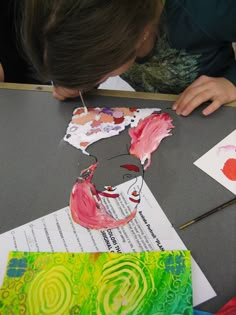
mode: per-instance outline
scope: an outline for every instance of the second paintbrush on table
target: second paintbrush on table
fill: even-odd
[[[223,209],[236,203],[236,197],[231,200],[227,202],[226,202],[219,206],[199,216],[185,223],[179,227],[180,230],[184,229],[189,226],[209,216]]]

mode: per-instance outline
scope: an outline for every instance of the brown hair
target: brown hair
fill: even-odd
[[[101,78],[118,68],[130,60],[135,57],[135,48],[147,24],[153,21],[157,13],[159,0],[24,0],[24,6],[22,28],[22,36],[25,50],[41,79],[45,81],[53,80],[56,85],[72,88],[86,88],[91,87],[101,80]]]

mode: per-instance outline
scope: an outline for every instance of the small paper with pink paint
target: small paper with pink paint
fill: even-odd
[[[209,175],[229,190],[236,195],[236,130],[235,130],[216,145],[194,163],[198,167]]]
[[[84,108],[78,108],[74,110],[72,119],[67,129],[64,139],[66,141],[83,152],[88,154],[87,150],[88,146],[102,139],[111,137],[117,135],[124,130],[129,127],[136,127],[141,119],[144,119],[153,113],[162,111],[158,108],[134,108],[118,107],[112,108],[104,107],[98,108],[88,108],[88,113],[84,112]]]

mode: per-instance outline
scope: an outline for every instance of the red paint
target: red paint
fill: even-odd
[[[126,224],[135,217],[137,211],[137,207],[124,219],[117,220],[108,213],[106,208],[102,202],[98,192],[97,191],[95,185],[91,182],[94,172],[97,167],[97,163],[92,165],[88,168],[81,172],[81,176],[77,180],[72,190],[70,201],[70,208],[72,217],[75,222],[86,228],[97,229],[95,230],[104,229],[111,229],[122,226]]]
[[[98,191],[99,195],[109,198],[118,198],[119,196],[119,194],[118,193],[114,193],[106,192]]]
[[[129,200],[135,203],[139,203],[140,201],[140,199],[136,199],[138,200],[132,198],[131,196],[129,199]]]
[[[112,186],[104,186],[105,189],[110,192],[111,191],[113,191],[117,189]]]
[[[140,198],[136,199],[132,198],[135,197],[137,197],[135,198],[139,197],[139,193],[137,191],[133,191],[131,195],[133,196],[129,197],[129,200],[135,203],[139,203],[140,202]]]
[[[113,117],[114,123],[116,124],[120,124],[124,121],[124,117],[117,118]]]
[[[225,163],[223,168],[222,171],[227,178],[232,181],[236,181],[236,160],[235,158],[232,158],[228,159]]]
[[[128,169],[126,170],[132,171],[139,172],[140,170],[138,166],[131,164],[127,164],[119,166],[122,168]]]
[[[236,297],[233,298],[222,308],[214,315],[236,315]]]
[[[89,144],[89,142],[80,142],[80,146],[85,147],[87,147]]]
[[[142,120],[140,120],[137,126],[129,129],[129,134],[131,138],[130,154],[135,156],[140,159],[143,166],[147,162],[143,170],[146,170],[150,166],[151,160],[151,155],[158,147],[163,138],[171,135],[170,131],[173,127],[172,120],[169,114],[165,113],[158,114],[154,113]]]
[[[74,117],[75,115],[79,115],[83,113],[84,111],[84,109],[83,108],[80,108],[76,109],[73,113]]]

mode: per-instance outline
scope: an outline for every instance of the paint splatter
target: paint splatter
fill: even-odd
[[[136,127],[139,121],[150,115],[155,112],[160,112],[161,110],[157,108],[146,108],[142,109],[132,108],[124,108],[120,107],[116,108],[108,108],[105,107],[101,108],[88,108],[88,112],[86,114],[83,108],[78,108],[74,111],[72,119],[68,127],[64,140],[68,142],[75,147],[83,151],[83,153],[88,154],[87,147],[93,143],[98,141],[101,139],[108,138],[117,135],[128,127]]]
[[[144,119],[140,120],[137,126],[129,129],[129,134],[131,138],[130,154],[135,156],[140,159],[142,166],[147,161],[146,166],[145,164],[144,171],[150,166],[151,160],[151,155],[158,147],[162,139],[171,135],[170,131],[173,127],[172,120],[169,114],[165,113],[157,114],[154,113]]]
[[[236,181],[236,160],[235,158],[231,158],[227,160],[224,164],[222,171],[227,178],[232,181]]]
[[[97,167],[97,163],[88,168],[81,172],[81,174],[73,188],[70,199],[70,208],[73,220],[77,223],[86,228],[95,229],[112,229],[126,224],[135,217],[137,210],[137,205],[134,209],[129,216],[123,219],[117,220],[110,216],[100,198],[99,193],[96,189],[95,185],[91,181],[94,173]],[[109,195],[105,196],[109,198]]]

